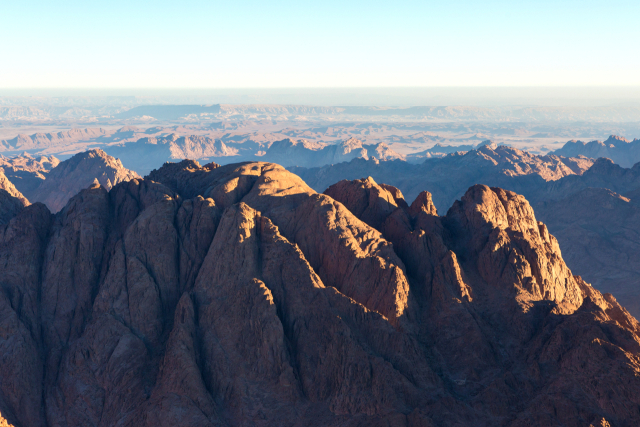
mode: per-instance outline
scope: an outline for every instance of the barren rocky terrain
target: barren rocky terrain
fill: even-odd
[[[39,202],[26,207],[0,228],[0,262],[4,269],[1,303],[0,413],[11,423],[21,426],[66,425],[311,425],[450,426],[598,425],[635,426],[640,422],[640,324],[610,295],[601,293],[572,273],[562,259],[559,245],[522,195],[476,184],[441,217],[425,191],[409,204],[398,189],[369,179],[339,183],[319,195],[298,177],[275,164],[254,162],[222,166],[186,161],[162,166],[144,179],[133,178],[108,190],[97,184],[81,191],[55,216]]]

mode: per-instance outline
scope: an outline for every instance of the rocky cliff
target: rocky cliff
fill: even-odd
[[[496,188],[475,185],[441,217],[425,191],[409,206],[398,189],[368,180],[340,183],[319,195],[295,175],[274,164],[256,162],[223,166],[186,161],[164,166],[147,177],[119,183],[108,191],[98,183],[81,191],[53,216],[40,202],[26,207],[0,229],[0,313],[0,413],[15,426],[212,426],[269,425],[421,426],[638,425],[640,418],[640,325],[609,295],[603,295],[568,270],[557,243],[522,196]]]

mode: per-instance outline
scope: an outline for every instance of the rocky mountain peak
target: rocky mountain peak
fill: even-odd
[[[422,191],[412,203],[409,209],[410,215],[415,217],[421,212],[431,215],[437,216],[437,209],[433,203],[431,194],[427,191]]]
[[[91,186],[95,179],[109,191],[117,183],[140,177],[137,173],[124,168],[120,160],[110,156],[100,149],[95,149],[80,153],[61,163],[50,171],[45,179],[32,194],[32,199],[46,204],[53,212],[57,212],[63,208],[72,195],[87,187]]]
[[[394,425],[410,427],[452,425],[578,425],[592,423],[632,426],[640,422],[637,408],[640,403],[640,326],[611,296],[601,294],[567,269],[557,243],[522,196],[496,187],[474,186],[440,218],[425,191],[409,207],[398,189],[367,178],[339,182],[318,195],[301,178],[273,163],[249,162],[210,168],[185,161],[161,166],[145,179],[134,178],[117,183],[110,191],[98,184],[78,192],[55,217],[41,203],[26,207],[0,229],[0,264],[4,269],[0,306],[2,323],[0,371],[0,411],[15,425],[88,425],[113,424],[149,426],[192,425]]]
[[[604,144],[609,145],[613,145],[615,146],[619,144],[627,144],[631,142],[625,138],[621,136],[615,135],[610,135],[607,140],[604,141]]]
[[[340,143],[341,146],[350,151],[357,148],[361,148],[362,146],[362,141],[356,138],[352,137],[348,139],[341,142]]]
[[[484,147],[486,147],[492,150],[495,150],[498,146],[499,145],[495,142],[491,140],[484,140],[478,144],[477,149],[480,150]]]
[[[601,157],[596,160],[586,173],[589,175],[594,175],[598,174],[602,175],[619,174],[623,173],[624,169],[618,165],[608,158]]]

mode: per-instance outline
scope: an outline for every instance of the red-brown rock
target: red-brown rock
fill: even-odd
[[[0,350],[0,414],[15,426],[238,426],[242,425],[403,426],[639,425],[640,415],[640,325],[610,294],[603,295],[566,268],[557,243],[522,196],[496,188],[475,185],[441,218],[425,192],[409,207],[398,190],[367,179],[340,183],[321,195],[314,192],[301,179],[273,163],[245,163],[212,168],[186,162],[165,165],[144,180],[134,179],[116,185],[109,191],[97,184],[78,193],[53,217],[41,203],[26,207],[0,229]]]

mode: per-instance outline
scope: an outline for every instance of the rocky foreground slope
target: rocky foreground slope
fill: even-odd
[[[80,192],[55,216],[40,202],[26,207],[0,229],[0,332],[0,414],[15,426],[272,426],[471,426],[592,425],[636,426],[640,421],[640,325],[609,295],[603,295],[567,269],[556,242],[522,196],[496,188],[475,185],[443,216],[437,216],[429,193],[423,193],[409,206],[398,189],[368,180],[337,183],[324,194],[316,194],[301,179],[277,165],[257,162],[218,167],[186,161],[164,166],[146,178],[116,184],[109,192],[97,184]]]

